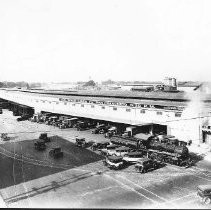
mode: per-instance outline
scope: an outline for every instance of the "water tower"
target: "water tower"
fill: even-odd
[[[177,83],[175,78],[167,77],[165,77],[164,80],[165,89],[168,90],[166,89],[171,90],[177,90]]]

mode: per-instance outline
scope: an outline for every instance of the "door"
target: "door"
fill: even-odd
[[[211,133],[209,132],[207,132],[203,131],[203,143],[211,145]]]

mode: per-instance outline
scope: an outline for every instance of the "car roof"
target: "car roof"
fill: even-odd
[[[39,139],[35,142],[44,143],[46,142],[42,139]]]
[[[113,145],[108,145],[107,148],[109,147],[113,148],[111,147],[118,147],[118,145],[111,144]]]
[[[120,156],[107,156],[108,159],[113,160],[121,160],[124,159]]]
[[[97,128],[103,126],[105,126],[105,124],[100,124],[96,126]]]
[[[140,151],[135,151],[137,152],[129,152],[128,155],[142,155],[144,153]]]
[[[53,146],[52,149],[61,149],[61,147],[59,146]]]
[[[199,185],[197,188],[203,191],[210,190],[211,190],[211,185]]]
[[[83,137],[76,137],[76,139],[81,140],[85,140],[85,138]]]
[[[137,161],[141,163],[147,161],[152,160],[148,158],[141,158]]]
[[[115,150],[119,150],[117,151],[122,150],[129,150],[131,148],[124,146],[120,147],[119,147]]]
[[[110,142],[108,141],[103,141],[101,142],[95,142],[99,144],[105,144]]]

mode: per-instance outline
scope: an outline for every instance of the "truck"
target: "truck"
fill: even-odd
[[[98,134],[102,129],[106,127],[106,125],[104,124],[100,124],[96,126],[94,130],[93,129],[91,133],[94,134]]]
[[[66,123],[68,128],[72,128],[75,124],[76,126],[76,124],[78,120],[78,118],[74,117],[72,118],[70,118],[66,119],[64,123]]]
[[[139,132],[139,128],[135,126],[128,126],[130,127],[126,127],[126,129],[122,135],[124,137],[129,137],[133,136]]]
[[[117,134],[117,127],[113,126],[109,128],[107,132],[106,132],[104,136],[106,137],[104,138],[109,138],[114,135]]]

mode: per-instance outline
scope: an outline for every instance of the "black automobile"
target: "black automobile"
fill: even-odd
[[[39,139],[44,140],[46,142],[50,142],[50,139],[47,135],[47,133],[41,133],[39,137]]]
[[[87,143],[85,139],[86,138],[81,137],[77,137],[76,136],[75,141],[76,146],[83,148],[87,145]]]
[[[97,126],[96,127],[94,130],[93,129],[91,133],[94,134],[98,134],[102,129],[106,127],[104,124],[101,124]]]
[[[63,150],[62,152],[61,147],[54,147],[49,151],[49,155],[54,158],[58,158],[63,157]]]
[[[33,116],[29,115],[22,115],[22,116],[17,118],[17,121],[21,121],[28,120]]]
[[[139,159],[137,163],[135,165],[135,170],[141,173],[145,173],[151,170],[155,170],[155,169],[159,168],[159,163],[155,161],[148,158],[143,158]]]
[[[104,149],[111,143],[108,141],[102,141],[104,142],[100,142],[94,143],[91,147],[91,148],[93,151],[103,149]]]
[[[202,202],[208,205],[209,204],[211,204],[211,185],[199,185],[197,188],[197,195],[201,201]]]
[[[46,149],[46,145],[44,140],[38,139],[40,140],[37,140],[34,144],[35,149],[38,150],[45,150]]]
[[[124,165],[123,158],[120,156],[107,156],[103,162],[104,165],[111,169],[112,169],[116,170],[121,169],[123,168],[125,164]]]

